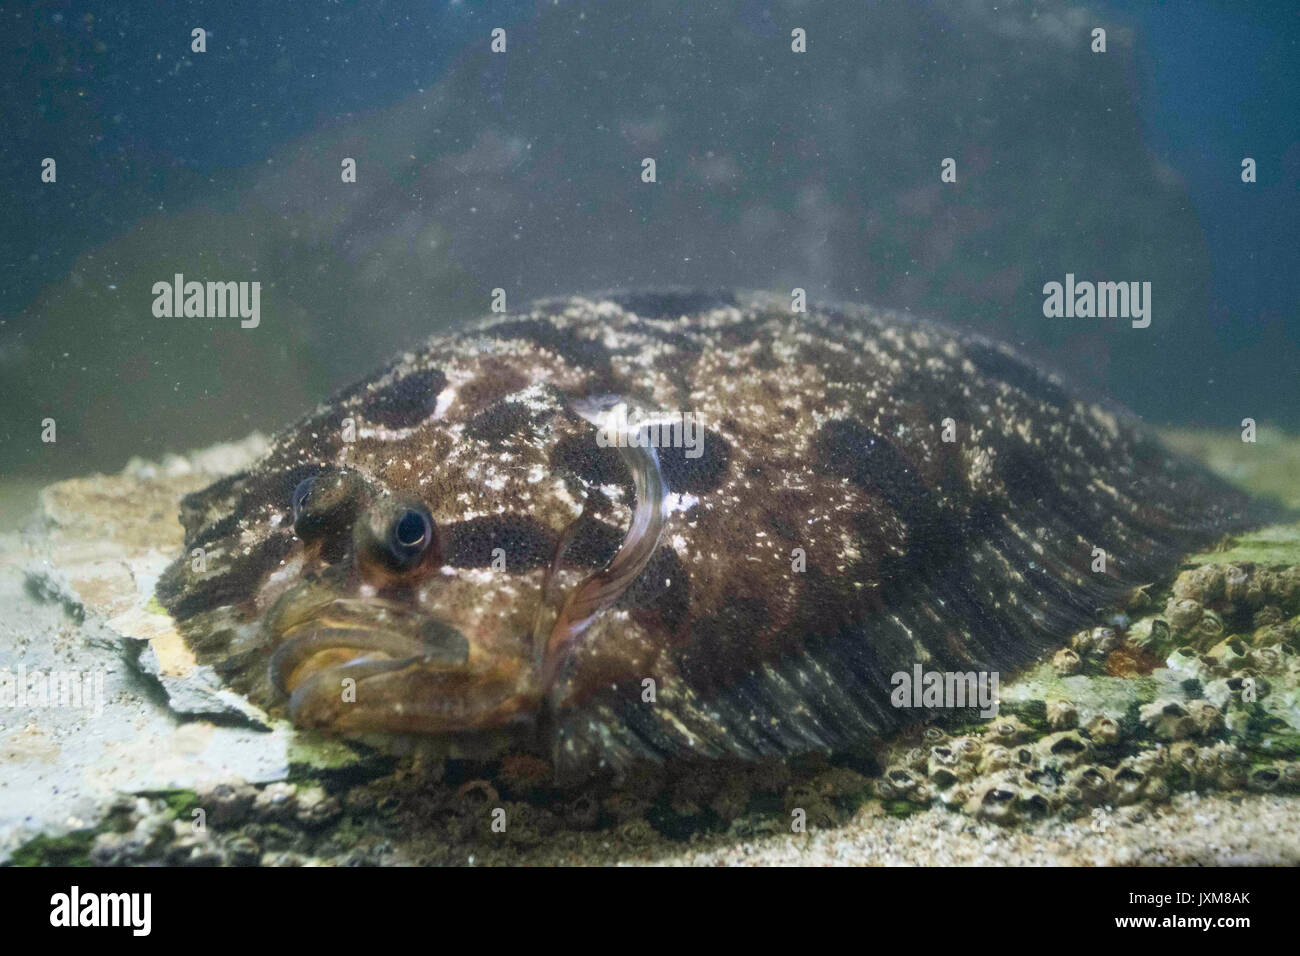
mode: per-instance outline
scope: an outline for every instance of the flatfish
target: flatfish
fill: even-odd
[[[549,299],[518,313],[474,320],[437,336],[327,401],[278,436],[258,464],[183,499],[186,548],[162,578],[157,594],[202,662],[271,713],[343,736],[421,735],[464,754],[533,746],[569,770],[672,757],[761,759],[849,747],[930,715],[890,701],[897,672],[1009,672],[1044,655],[1131,589],[1168,577],[1184,555],[1258,519],[1257,505],[1197,464],[1169,452],[1122,409],[1073,395],[1060,379],[1001,345],[903,316],[848,305],[791,312],[788,300],[757,294],[663,292]]]

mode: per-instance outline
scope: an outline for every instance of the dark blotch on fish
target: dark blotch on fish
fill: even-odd
[[[711,491],[719,486],[726,474],[730,455],[730,445],[716,431],[701,427],[695,436],[699,443],[694,450],[667,444],[662,444],[656,450],[665,482],[671,491],[678,493],[697,493]],[[698,453],[697,457],[691,457],[689,453]]]
[[[528,431],[534,424],[533,414],[526,405],[520,402],[504,400],[491,406],[478,414],[466,425],[465,432],[467,437],[483,441],[492,445],[501,444]]]
[[[445,561],[451,567],[483,568],[492,567],[495,549],[503,549],[507,569],[543,567],[549,563],[556,543],[555,537],[547,528],[528,516],[507,514],[481,517],[443,526]]]
[[[893,508],[912,507],[919,499],[926,500],[931,495],[914,468],[888,440],[854,419],[830,421],[820,430],[819,438],[822,460],[832,470],[847,477],[861,488],[880,495]]]

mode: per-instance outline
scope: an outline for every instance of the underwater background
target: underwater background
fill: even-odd
[[[0,864],[203,865],[626,863],[1300,864],[1300,459],[1297,13],[1293,4],[1258,2],[736,2],[235,3],[0,5],[5,64],[0,166],[0,699],[13,676],[77,669],[100,682],[81,707],[25,701],[26,713],[1,719]],[[1287,505],[1285,517],[1186,554],[1169,579],[1142,585],[1002,685],[998,720],[949,716],[839,753],[708,769],[688,765],[559,787],[548,762],[521,750],[489,762],[378,750],[269,718],[197,658],[154,588],[184,548],[177,501],[257,462],[271,433],[453,321],[487,313],[498,287],[516,312],[537,296],[667,287],[754,289],[893,309],[1010,342],[1090,395],[1128,404],[1172,445],[1248,491]],[[1151,283],[1151,320],[1045,317],[1044,284],[1078,280]],[[154,283],[187,280],[261,283],[261,319],[156,317]],[[503,835],[484,827],[498,805],[512,821]],[[1259,443],[1241,440],[1246,418],[1259,422]],[[793,29],[807,31],[807,52],[791,50]],[[340,177],[343,159],[356,159],[356,182]]]
[[[490,290],[504,287],[512,310],[536,296],[650,286],[805,288],[813,301],[849,300],[903,310],[1006,340],[1157,424],[1230,431],[1248,417],[1290,432],[1300,429],[1299,90],[1296,7],[1286,3],[726,3],[636,2],[234,3],[220,5],[45,3],[1,7],[6,64],[0,163],[4,216],[0,223],[0,524],[16,525],[45,482],[281,427],[330,393],[459,318],[488,312]],[[261,326],[242,330],[237,319],[155,318],[151,286],[180,272],[188,279],[262,282]],[[1152,323],[1043,317],[1043,285],[1070,274],[1092,280],[1152,282]],[[357,182],[340,181],[341,158],[357,159]],[[642,158],[657,159],[657,183],[641,182]],[[957,160],[957,183],[939,181],[944,157]],[[58,421],[58,443],[41,442],[41,421]],[[57,182],[41,182],[42,158],[57,159]],[[207,30],[207,52],[191,52],[192,28]],[[807,30],[807,53],[791,52],[793,28]],[[492,29],[506,30],[507,52],[489,51]],[[1107,52],[1091,52],[1093,28],[1107,30]],[[1242,158],[1256,160],[1257,182],[1242,182]]]

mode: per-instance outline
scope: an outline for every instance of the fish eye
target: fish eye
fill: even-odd
[[[422,554],[428,548],[433,536],[433,527],[432,518],[424,508],[409,507],[398,513],[392,523],[389,535],[389,548],[393,555],[402,562],[410,561]]]
[[[296,523],[299,519],[316,479],[313,475],[300,481],[291,494],[291,502],[293,518]]]

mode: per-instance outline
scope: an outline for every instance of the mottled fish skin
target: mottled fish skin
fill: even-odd
[[[335,397],[279,437],[258,465],[184,499],[185,552],[164,575],[158,594],[201,659],[265,708],[340,733],[382,732],[534,740],[570,769],[672,756],[755,758],[845,747],[928,715],[889,706],[890,674],[911,669],[1008,671],[1040,657],[1127,589],[1167,577],[1182,556],[1253,520],[1251,502],[1197,465],[1167,452],[1121,411],[1072,397],[1060,382],[1000,346],[907,318],[853,306],[790,314],[787,301],[765,296],[664,293],[550,300],[519,314],[470,322]],[[605,393],[651,408],[695,413],[706,427],[701,458],[658,449],[673,509],[653,557],[632,585],[568,647],[552,687],[539,687],[534,630],[573,589],[613,559],[635,507],[628,468],[573,404]],[[414,568],[394,568],[374,543],[404,507],[424,506],[433,520],[435,544]],[[292,494],[311,475],[318,481],[295,530]],[[567,531],[548,605],[538,611],[548,567]],[[334,706],[343,677],[356,676],[356,701]],[[1104,574],[1090,570],[1097,546],[1109,556]],[[194,548],[204,548],[206,571],[193,570]],[[642,701],[646,678],[655,680],[656,701]],[[956,441],[942,440],[944,419],[955,424]],[[795,548],[806,554],[806,571],[794,569]]]

